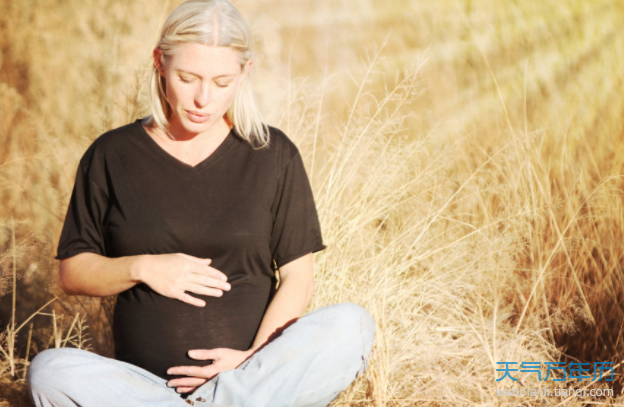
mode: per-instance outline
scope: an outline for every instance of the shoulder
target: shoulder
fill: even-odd
[[[299,149],[289,136],[282,130],[274,126],[267,125],[269,130],[269,144],[268,149],[274,151],[272,152],[278,156],[276,158],[285,165],[294,157],[299,154]]]
[[[131,138],[131,136],[137,132],[138,128],[141,124],[140,120],[123,125],[119,127],[106,131],[95,138],[84,153],[80,160],[80,164],[83,168],[88,169],[94,166],[103,165],[111,154],[117,153],[126,147]]]

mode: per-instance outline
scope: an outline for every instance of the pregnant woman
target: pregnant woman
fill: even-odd
[[[376,324],[364,307],[351,303],[332,304],[303,315],[314,291],[313,253],[325,248],[313,195],[299,150],[280,129],[263,124],[254,100],[249,74],[252,65],[250,29],[240,13],[226,0],[189,0],[180,5],[167,19],[153,53],[154,64],[149,86],[150,115],[100,135],[82,155],[58,247],[59,283],[67,295],[117,296],[113,324],[115,358],[108,358],[86,350],[71,348],[46,349],[34,358],[26,376],[35,406],[177,406],[190,405],[256,407],[326,406],[367,369]]]

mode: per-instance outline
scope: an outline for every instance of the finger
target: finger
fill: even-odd
[[[220,289],[207,287],[199,284],[191,283],[187,286],[186,291],[190,291],[194,293],[199,294],[217,297],[221,297],[223,295],[223,291]]]
[[[208,287],[210,287],[222,290],[229,290],[231,287],[230,283],[221,280],[216,278],[204,275],[195,274],[193,277],[192,282]]]
[[[215,369],[206,369],[205,374],[207,380],[211,380],[223,370],[225,369],[221,368],[216,368],[215,366]]]
[[[215,361],[221,359],[222,355],[221,356],[220,348],[213,349],[196,349],[188,351],[188,356],[194,359],[199,360],[213,360]]]
[[[197,387],[177,387],[176,392],[181,393],[186,393],[194,391]]]
[[[214,363],[210,365],[204,367],[204,372],[203,374],[207,381],[211,379],[223,371],[225,369],[214,364]]]
[[[228,277],[224,273],[217,269],[206,264],[200,265],[198,265],[192,268],[192,272],[199,275],[212,277],[218,280],[222,281],[226,281]]]
[[[200,258],[183,253],[175,253],[178,255],[182,257],[200,264],[206,265],[206,266],[211,263],[212,259],[208,258]]]
[[[207,374],[206,375],[206,371],[203,367],[197,366],[176,366],[178,367],[173,367],[167,370],[167,374],[174,375],[180,375],[196,377],[201,378],[206,378]],[[178,379],[173,379],[176,380]]]
[[[227,281],[227,275],[215,268],[210,266],[205,266],[207,267],[200,267],[198,270],[198,274],[205,275],[207,275],[223,281]]]
[[[207,378],[191,377],[186,377],[184,378],[179,378],[170,380],[167,384],[168,387],[194,387],[199,386],[203,384],[207,381]]]
[[[197,298],[183,292],[177,298],[182,301],[198,307],[203,307],[206,305],[205,301],[198,299]]]

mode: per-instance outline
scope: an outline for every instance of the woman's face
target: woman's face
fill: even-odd
[[[223,119],[233,100],[238,86],[247,77],[252,61],[248,61],[242,71],[239,62],[239,54],[229,47],[209,46],[201,44],[193,43],[181,45],[179,52],[171,57],[164,65],[159,67],[160,74],[166,79],[166,95],[172,109],[173,115],[170,120],[170,131],[175,135],[183,138],[204,132]],[[159,64],[161,49],[155,48],[154,53],[155,63]]]

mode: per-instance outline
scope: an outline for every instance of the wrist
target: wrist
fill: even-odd
[[[145,261],[145,255],[135,255],[137,256],[132,256],[132,260],[130,264],[130,278],[132,282],[137,283],[143,283],[143,265]]]

